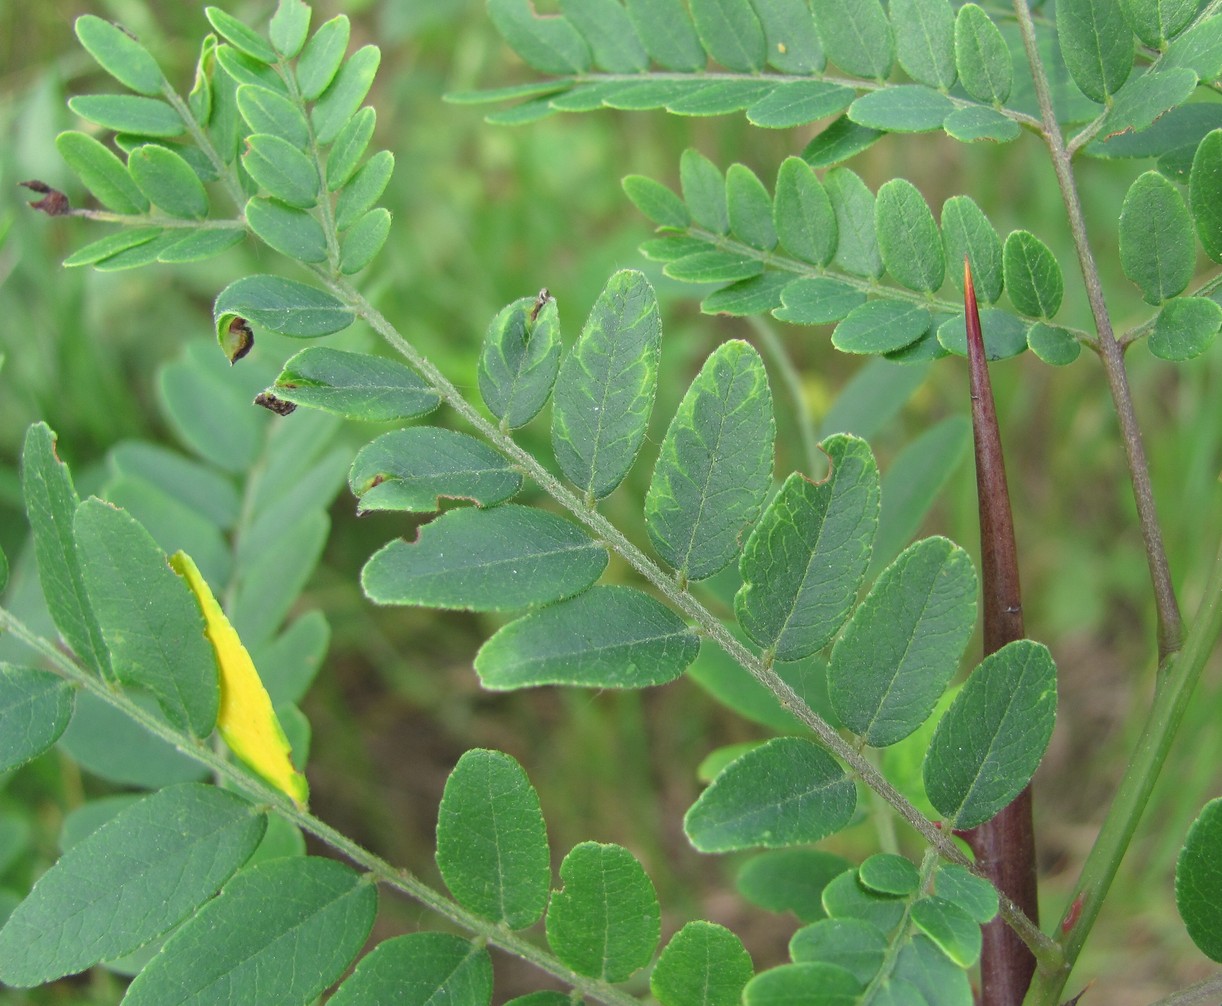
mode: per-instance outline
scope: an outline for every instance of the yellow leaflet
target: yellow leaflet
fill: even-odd
[[[304,776],[294,768],[290,760],[290,746],[251,658],[190,556],[180,550],[170,558],[171,567],[186,580],[204,615],[207,635],[212,644],[220,672],[220,706],[217,727],[226,744],[245,764],[304,808],[308,799],[308,785]]]

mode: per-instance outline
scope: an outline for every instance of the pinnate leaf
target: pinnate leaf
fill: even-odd
[[[394,540],[373,555],[362,570],[361,582],[367,596],[377,604],[429,605],[433,607],[487,611],[513,609],[553,601],[582,591],[600,576],[608,561],[606,549],[592,541],[584,531],[563,518],[534,508],[508,504],[487,509],[467,508],[451,510],[420,529],[417,541]]]
[[[253,233],[273,249],[293,259],[308,263],[321,263],[327,259],[327,246],[326,237],[321,225],[313,216],[278,199],[255,197],[247,202],[245,211],[247,223]]]
[[[563,14],[590,45],[594,64],[610,73],[635,73],[644,71],[648,65],[648,56],[634,24],[622,5],[613,0],[560,0]]]
[[[937,225],[929,208],[919,190],[907,180],[896,178],[885,183],[878,191],[875,204],[875,222],[879,248],[887,271],[902,285],[920,292],[932,293],[942,285],[945,269],[942,244]]]
[[[750,0],[690,0],[689,4],[697,32],[705,48],[714,59],[728,70],[745,73],[757,73],[763,69],[767,58],[765,32]]]
[[[875,892],[897,896],[906,896],[915,892],[920,884],[920,872],[911,861],[900,855],[884,853],[869,856],[858,869],[858,879],[862,885]]]
[[[926,132],[941,128],[945,119],[954,109],[954,104],[947,96],[936,90],[920,84],[904,84],[891,86],[864,94],[851,105],[847,114],[857,124],[881,131],[907,133]]]
[[[270,20],[268,27],[269,38],[277,51],[286,58],[292,58],[300,52],[307,38],[311,15],[311,8],[302,0],[280,0],[276,12]]]
[[[726,767],[685,814],[684,829],[694,847],[703,852],[719,852],[761,846],[771,848],[812,843],[845,827],[856,806],[856,788],[839,764],[819,746],[802,738],[788,737],[773,740],[746,753]]]
[[[622,184],[625,192],[639,211],[660,227],[683,229],[687,227],[692,220],[684,201],[667,187],[647,177],[639,175],[629,175],[623,179]]]
[[[875,228],[875,198],[863,181],[847,167],[837,167],[826,173],[824,182],[836,219],[838,241],[833,261],[845,270],[856,275],[874,278],[881,276],[883,269]]]
[[[305,45],[296,64],[296,74],[299,91],[307,101],[315,101],[330,85],[339,69],[349,42],[350,26],[348,18],[341,14],[322,24]]]
[[[551,877],[547,834],[538,796],[520,765],[508,755],[490,750],[469,750],[462,756],[447,780],[438,813],[436,861],[444,881],[459,902],[471,911],[516,930],[530,925],[542,917],[548,899]]]
[[[129,169],[133,179],[149,201],[171,216],[192,219],[202,219],[208,215],[208,202],[207,195],[196,173],[182,157],[167,148],[154,144],[148,144],[134,150],[129,157]]]
[[[998,890],[990,883],[972,873],[968,869],[952,864],[943,863],[939,865],[935,881],[935,890],[939,897],[957,905],[979,923],[986,923],[997,915],[999,908]]]
[[[73,691],[67,681],[43,670],[0,663],[0,771],[6,771],[21,765],[41,754],[57,740],[67,726],[73,710]],[[0,572],[4,572],[5,561],[0,558]]]
[[[696,657],[700,644],[696,636],[677,615],[648,595],[633,588],[621,586],[595,586],[574,597],[529,614],[502,628],[483,645],[474,663],[485,688],[501,690],[552,684],[602,688],[640,688],[666,683],[677,678]]]
[[[1121,3],[1099,3],[1094,0],[1059,0],[1056,9],[1056,30],[1065,64],[1073,80],[1085,95],[1094,101],[1103,103],[1123,85],[1132,68],[1134,56],[1133,31],[1125,21]]]
[[[790,254],[816,265],[826,265],[835,253],[838,241],[836,215],[826,191],[811,167],[799,157],[788,157],[783,162],[778,172],[773,210],[775,228],[781,243]]]
[[[746,112],[749,122],[765,128],[787,128],[805,124],[841,112],[854,100],[855,92],[850,88],[837,84],[815,80],[796,80],[778,85],[765,96],[750,106]]]
[[[1192,940],[1204,954],[1214,961],[1222,962],[1222,865],[1222,804],[1222,799],[1214,799],[1206,805],[1191,827],[1177,859],[1175,885],[1177,907]]]
[[[145,529],[126,512],[93,497],[79,505],[73,522],[87,590],[116,674],[123,683],[150,690],[173,726],[199,738],[208,736],[216,723],[220,697],[215,662],[203,634],[204,625],[196,604],[167,564],[165,556]]]
[[[771,398],[763,363],[757,352],[744,341],[727,342],[711,355],[690,387],[666,433],[644,505],[649,538],[665,560],[688,579],[699,580],[723,568],[738,552],[742,533],[755,521],[771,481],[774,432]]]
[[[831,461],[831,473],[817,484],[798,473],[791,474],[765,511],[744,547],[740,568],[744,582],[734,601],[739,623],[756,643],[773,651],[778,660],[795,660],[822,649],[840,628],[854,600],[867,566],[878,517],[879,489],[877,466],[864,440],[836,434],[821,445]]]
[[[130,1006],[176,1006],[209,1001],[311,1003],[345,971],[369,935],[377,908],[377,889],[341,862],[315,857],[289,857],[264,861],[241,872],[178,930],[130,986],[125,998]]]
[[[301,338],[315,337],[334,333],[348,327],[354,319],[353,312],[332,295],[297,281],[266,275],[257,275],[242,278],[230,284],[218,295],[214,305],[214,318],[218,334],[223,338],[234,318],[244,318],[281,334]]]
[[[353,462],[349,478],[351,490],[360,500],[360,512],[375,510],[399,510],[429,513],[441,509],[441,499],[467,500],[481,506],[493,506],[515,496],[521,485],[521,476],[505,457],[484,442],[466,434],[436,427],[420,426],[386,432],[360,450]]]
[[[688,923],[673,936],[662,953],[650,977],[650,990],[661,1006],[737,1006],[743,988],[752,976],[754,970],[750,956],[737,936],[723,926],[703,921],[694,921]]]
[[[994,109],[978,105],[959,108],[946,117],[942,124],[942,129],[950,136],[962,142],[975,142],[985,140],[1001,143],[1009,142],[1017,138],[1021,131],[1017,122]]]
[[[1068,330],[1040,322],[1032,326],[1027,333],[1028,346],[1036,356],[1044,362],[1057,366],[1065,366],[1075,361],[1080,354],[1081,344]]]
[[[1049,319],[1058,311],[1063,297],[1064,281],[1060,267],[1050,249],[1038,238],[1029,232],[1021,230],[1008,235],[1004,246],[1003,257],[1005,285],[1015,306],[1025,314]]]
[[[205,14],[212,25],[223,38],[236,48],[253,59],[270,64],[275,62],[277,58],[276,53],[267,40],[235,17],[216,7],[205,7]]]
[[[56,146],[61,155],[88,190],[106,207],[117,213],[140,214],[148,211],[149,201],[134,181],[125,165],[105,146],[93,138],[81,132],[67,131],[56,136]]]
[[[854,123],[846,113],[832,123],[812,139],[802,153],[802,159],[815,168],[837,165],[869,147],[883,136],[884,132]]]
[[[732,164],[728,170],[726,180],[727,209],[731,229],[735,236],[752,247],[765,251],[771,250],[777,244],[777,235],[772,218],[772,201],[764,185],[750,169],[740,164]]]
[[[528,0],[488,0],[488,14],[499,32],[509,45],[529,65],[540,72],[562,76],[586,72],[591,66],[591,52],[587,42],[572,24],[562,15],[541,17],[535,14]]]
[[[327,88],[318,99],[311,113],[311,117],[318,144],[323,145],[330,144],[361,106],[371,86],[379,65],[381,53],[377,46],[365,45],[345,61]]]
[[[707,58],[699,37],[683,4],[678,0],[626,0],[625,5],[647,51],[654,61],[669,70],[691,72],[705,69]]]
[[[210,899],[253,852],[266,828],[266,817],[239,797],[210,786],[190,783],[167,787],[132,804],[69,849],[39,880],[29,896],[17,907],[0,933],[0,979],[19,988],[38,985],[135,951],[172,928]]]
[[[389,150],[382,150],[374,154],[361,166],[348,184],[342,189],[336,202],[335,220],[337,229],[343,231],[350,227],[374,206],[386,188],[394,168],[394,156]]]
[[[367,266],[381,249],[389,235],[392,220],[390,212],[381,206],[369,211],[353,223],[343,236],[341,242],[340,271],[346,275],[354,274]]]
[[[312,346],[300,352],[286,362],[272,389],[277,398],[350,418],[368,421],[384,421],[413,418],[426,414],[437,407],[440,398],[409,368],[400,362],[371,355]]]
[[[81,95],[69,99],[68,104],[70,109],[87,120],[117,132],[128,133],[154,137],[175,137],[185,131],[184,123],[172,106],[158,99],[134,95],[108,95]]]
[[[822,277],[805,277],[788,283],[782,292],[782,307],[772,312],[778,319],[798,324],[825,324],[841,320],[866,301],[865,293],[841,281]]]
[[[244,84],[237,88],[236,97],[238,110],[252,133],[274,135],[283,138],[299,149],[305,150],[309,144],[309,126],[300,108],[283,94],[268,88],[252,84]]]
[[[948,0],[891,0],[889,10],[892,26],[899,26],[894,36],[897,56],[900,64],[913,80],[944,91],[956,81],[955,54],[955,15]]]
[[[1187,67],[1150,71],[1138,77],[1130,78],[1115,96],[1114,102],[1101,128],[1105,142],[1119,133],[1144,130],[1169,110],[1180,105],[1195,91],[1198,75]]]
[[[828,688],[834,710],[843,724],[875,747],[890,745],[909,735],[926,720],[954,673],[975,623],[977,579],[967,554],[945,538],[927,538],[909,547],[882,574],[866,599],[859,606],[834,647],[828,669]]]
[[[938,725],[925,760],[923,773],[926,791],[932,804],[957,828],[970,828],[994,816],[1026,786],[1043,756],[1052,731],[1056,705],[1056,670],[1047,648],[1029,640],[1017,640],[988,656],[974,671]]]
[[[901,349],[919,339],[930,327],[931,320],[928,310],[919,304],[887,299],[877,299],[858,306],[837,326],[832,339],[833,345],[843,352],[868,354],[885,353]]]
[[[994,308],[980,310],[986,359],[990,361],[1011,358],[1027,349],[1027,324],[1011,312]],[[963,314],[959,314],[940,325],[937,331],[938,342],[949,352],[962,356],[967,356],[966,326]]]
[[[254,134],[246,138],[247,149],[242,158],[242,163],[251,177],[265,192],[294,207],[307,209],[317,204],[320,188],[320,181],[317,169],[309,158],[291,142],[277,135],[267,134]]]
[[[352,974],[327,1001],[335,1006],[381,1006],[391,1002],[401,1006],[488,1006],[492,995],[493,975],[491,959],[485,948],[459,936],[432,932],[416,932],[384,940],[360,960]]]
[[[561,365],[555,389],[552,430],[552,441],[558,463],[565,476],[595,500],[608,495],[625,477],[643,443],[656,388],[661,325],[655,291],[641,272],[624,269],[611,277],[595,304],[577,342]]]
[[[682,154],[680,162],[680,178],[683,200],[690,211],[691,216],[698,225],[717,234],[725,234],[729,228],[725,182],[720,170],[707,158],[694,149],[688,149]]]
[[[819,74],[825,69],[826,58],[812,19],[807,0],[772,0],[767,4],[753,4],[764,30],[768,64],[784,73],[800,75]]]
[[[951,264],[950,277],[959,291],[963,292],[963,271],[959,266],[966,256],[970,262],[974,285],[980,302],[993,303],[1000,297],[1003,285],[1003,246],[997,232],[977,204],[967,195],[948,198],[942,209],[941,230],[945,252],[945,261]]]
[[[654,887],[638,861],[622,846],[585,842],[573,848],[559,867],[564,889],[553,893],[547,915],[546,926],[548,941],[557,957],[580,974],[614,983],[623,981],[650,962],[660,936],[660,911]]]
[[[1192,220],[1182,197],[1174,184],[1157,171],[1147,171],[1135,180],[1127,193],[1121,210],[1119,240],[1120,261],[1126,276],[1139,286],[1146,302],[1157,305],[1182,292],[1191,280],[1195,265],[1195,247],[1192,241]]]

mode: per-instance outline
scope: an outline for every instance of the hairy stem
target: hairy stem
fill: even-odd
[[[1146,457],[1124,366],[1122,346],[1115,337],[1103,295],[1099,272],[1087,238],[1085,220],[1069,154],[1053,108],[1050,91],[1035,37],[1034,27],[1026,0],[1015,0],[1014,4],[1032,74],[1043,121],[1043,131],[1064,203],[1098,338],[1098,349],[1118,418],[1152,582],[1158,622],[1158,649],[1160,666],[1182,646],[1182,623],[1156,510]]]
[[[981,548],[984,657],[1025,636],[1017,552],[1002,446],[970,266],[965,256],[964,292]],[[1016,799],[991,819],[964,834],[975,853],[977,864],[997,887],[1015,900],[1032,921],[1038,924],[1038,893],[1031,791],[1029,784]],[[1031,952],[999,918],[984,925],[981,968],[982,1006],[1021,1006],[1037,963]]]
[[[336,281],[319,273],[326,285],[395,348],[460,417],[510,459],[560,505],[565,508],[648,581],[703,632],[777,697],[783,707],[795,715],[817,738],[947,860],[982,874],[936,825],[926,818],[859,752],[819,715],[762,659],[733,636],[723,623],[628,539],[591,504],[567,487],[506,433],[483,417],[452,383],[347,281]],[[1001,891],[1001,915],[1042,962],[1052,967],[1059,966],[1059,948]]]
[[[406,895],[451,921],[476,937],[530,963],[567,984],[582,995],[610,1006],[641,1006],[638,999],[605,982],[575,973],[551,954],[510,930],[473,914],[405,870],[393,866],[299,806],[284,794],[233,764],[206,743],[179,732],[157,716],[134,702],[124,691],[112,687],[78,665],[49,641],[35,634],[25,624],[5,609],[0,607],[0,626],[48,661],[63,677],[107,702],[155,736],[205,767],[258,806],[263,806],[300,827],[372,875],[380,883]]]

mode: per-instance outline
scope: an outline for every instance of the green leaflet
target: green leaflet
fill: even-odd
[[[129,170],[134,181],[149,201],[171,216],[189,219],[202,219],[207,216],[209,207],[207,195],[196,173],[184,159],[169,149],[155,144],[149,144],[133,150],[129,157]]]
[[[73,521],[79,501],[67,466],[60,462],[55,451],[55,435],[44,422],[30,425],[26,434],[21,461],[22,492],[33,535],[40,584],[52,619],[66,642],[81,661],[105,678],[113,679],[109,654],[85,587],[82,565],[73,530]]]
[[[146,689],[155,696],[167,719],[178,729],[198,738],[209,736],[215,726],[220,698],[216,660],[204,633],[204,623],[195,600],[146,530],[124,511],[93,497],[78,506],[73,525],[82,562],[83,580],[109,652],[115,675],[125,684]]]
[[[512,504],[485,509],[469,508],[450,510],[423,527],[414,543],[396,538],[368,559],[361,573],[362,586],[368,598],[379,604],[427,605],[433,607],[484,611],[511,610],[550,602],[582,591],[601,575],[609,559],[605,548],[593,542],[584,531],[567,520],[541,510]]]
[[[814,17],[819,36],[829,59],[843,70],[859,76],[883,81],[889,74],[894,61],[895,47],[891,26],[878,0],[844,0],[840,2],[819,1],[814,4]]]
[[[1125,197],[1120,216],[1119,247],[1121,264],[1126,276],[1141,288],[1145,301],[1157,305],[1182,292],[1191,280],[1195,265],[1195,247],[1192,240],[1192,220],[1182,198],[1174,184],[1157,171],[1147,171],[1135,180]]]
[[[863,988],[854,975],[843,967],[823,962],[804,962],[784,965],[760,972],[748,983],[743,993],[743,1006],[777,1006],[788,1003],[816,1002],[821,1006],[851,1006],[859,1001]],[[819,989],[818,1000],[810,999],[810,989]]]
[[[688,149],[682,154],[680,162],[680,180],[683,200],[690,212],[691,216],[698,225],[717,234],[725,234],[729,228],[729,222],[724,178],[718,168],[707,158],[694,149]]]
[[[729,70],[744,73],[756,73],[763,70],[767,57],[765,32],[750,0],[689,0],[693,20],[701,41],[712,58]]]
[[[910,908],[910,917],[915,926],[927,935],[954,963],[963,968],[971,967],[980,957],[982,940],[980,925],[968,913],[954,903],[936,896],[919,898]]]
[[[341,191],[336,202],[336,227],[341,232],[350,227],[370,209],[381,196],[387,185],[394,169],[394,156],[389,150],[382,150],[371,156]]]
[[[731,230],[735,236],[750,246],[763,251],[771,251],[777,244],[777,233],[772,221],[773,205],[767,190],[757,176],[748,167],[735,163],[728,168],[726,179],[726,194],[728,218]]]
[[[535,611],[503,627],[484,644],[474,662],[484,688],[499,690],[554,684],[602,688],[640,688],[666,683],[678,677],[697,656],[699,639],[676,614],[645,593],[625,586],[595,586],[571,598]]]
[[[183,121],[172,106],[158,99],[133,95],[107,95],[79,95],[69,99],[68,104],[70,109],[80,116],[105,128],[120,132],[153,137],[174,137],[182,134],[185,129]]]
[[[1201,80],[1212,80],[1222,74],[1222,19],[1213,17],[1197,24],[1179,36],[1162,57],[1160,64],[1163,70],[1186,68],[1193,70]]]
[[[516,930],[529,926],[542,917],[548,898],[551,876],[546,828],[538,796],[520,765],[511,757],[498,751],[472,750],[465,752],[447,780],[438,815],[436,861],[447,886],[464,908]]]
[[[143,95],[157,95],[161,93],[165,80],[154,58],[130,35],[112,23],[93,15],[85,15],[76,19],[74,29],[82,45],[105,71],[127,87]]]
[[[854,100],[855,92],[850,88],[818,80],[797,80],[775,86],[766,97],[757,101],[747,109],[747,119],[755,125],[767,128],[786,128],[805,124],[841,112]]]
[[[671,938],[650,975],[650,990],[661,1006],[737,1006],[743,988],[753,975],[752,959],[737,936],[720,925],[702,921],[688,922]]]
[[[999,909],[999,899],[997,890],[993,885],[960,866],[942,862],[935,876],[935,891],[940,897],[957,905],[979,923],[985,923],[996,917]]]
[[[261,35],[230,14],[216,7],[206,7],[205,12],[208,19],[219,35],[240,51],[251,58],[260,62],[270,64],[276,62],[277,53]]]
[[[167,787],[132,804],[66,851],[38,882],[0,931],[0,980],[22,988],[38,985],[135,951],[172,928],[207,902],[249,857],[264,834],[267,818],[241,798],[211,786],[189,783]]]
[[[985,140],[1001,143],[1009,142],[1017,138],[1021,131],[1017,122],[996,110],[977,105],[958,109],[950,114],[942,123],[942,127],[948,135],[962,142],[975,142]]]
[[[649,177],[638,175],[628,175],[622,181],[622,186],[627,196],[641,213],[660,227],[683,229],[687,228],[691,221],[691,217],[682,199],[667,187]]]
[[[311,121],[314,128],[316,142],[320,145],[331,144],[361,106],[371,86],[380,63],[380,50],[375,45],[365,45],[345,61],[327,88],[318,99],[311,112]]]
[[[738,281],[711,294],[701,302],[701,311],[707,314],[722,314],[732,316],[742,316],[764,314],[782,306],[781,293],[792,281],[788,273],[772,271],[757,276]]]
[[[688,282],[721,282],[741,280],[761,275],[764,271],[763,263],[757,255],[708,249],[706,244],[705,249],[666,263],[663,271],[668,277]]]
[[[563,15],[540,17],[535,14],[528,0],[489,0],[487,6],[488,14],[498,31],[509,45],[528,64],[540,72],[562,76],[588,71],[591,65],[591,55],[588,43]]]
[[[1048,319],[1052,318],[1059,309],[1063,297],[1064,281],[1060,267],[1050,249],[1038,238],[1029,232],[1021,230],[1009,233],[1004,246],[1003,257],[1005,284],[1011,300],[1019,311],[1027,315]]]
[[[872,980],[882,966],[888,942],[886,936],[875,926],[864,919],[850,918],[826,918],[801,928],[792,937],[789,946],[790,956],[795,963],[821,963],[836,966],[849,972],[863,986]]]
[[[1103,103],[1123,85],[1132,68],[1134,56],[1134,42],[1132,30],[1125,20],[1120,3],[1099,3],[1094,0],[1059,0],[1056,9],[1056,32],[1066,67],[1074,81],[1085,95],[1096,102]]]
[[[448,1006],[489,1006],[493,986],[493,969],[488,950],[456,935],[431,932],[416,932],[385,940],[360,959],[352,974],[327,1001],[335,1006],[380,1006],[390,1002],[423,1006],[430,1003],[444,1003]]]
[[[1222,262],[1222,129],[1215,129],[1204,137],[1197,148],[1193,160],[1189,183],[1192,214],[1197,234],[1206,253],[1216,262]],[[1217,21],[1222,25],[1222,17]]]
[[[263,191],[289,205],[301,209],[309,209],[317,204],[321,186],[318,170],[311,159],[291,142],[279,136],[270,134],[254,134],[246,138],[246,150],[242,157],[243,166]]]
[[[339,69],[349,42],[350,26],[348,18],[341,14],[322,24],[305,45],[297,61],[295,69],[298,86],[303,98],[309,101],[316,101],[331,83]]]
[[[564,888],[553,893],[545,922],[548,941],[557,957],[579,974],[615,983],[624,981],[651,961],[660,936],[660,911],[653,885],[635,857],[622,846],[584,842],[571,849],[559,868]]]
[[[931,321],[929,311],[921,305],[897,300],[879,299],[865,303],[855,309],[836,327],[831,343],[843,352],[869,354],[885,353],[901,349],[915,342],[929,329]]]
[[[269,37],[277,52],[286,58],[292,58],[300,52],[306,40],[311,17],[311,8],[302,0],[280,0],[276,12],[270,20],[268,27]]]
[[[636,27],[644,45],[651,58],[666,69],[683,72],[692,72],[705,69],[707,58],[699,38],[687,12],[680,0],[626,0],[627,12]]]
[[[803,922],[812,922],[826,917],[821,900],[822,891],[830,881],[850,868],[849,862],[838,855],[815,849],[793,848],[761,853],[748,860],[739,871],[736,882],[740,894],[755,905],[777,913],[791,911]]]
[[[739,623],[755,642],[773,652],[778,660],[795,660],[823,648],[840,628],[852,605],[867,566],[878,517],[879,489],[877,466],[864,440],[837,434],[824,440],[822,448],[831,461],[831,472],[822,482],[814,483],[798,473],[791,474],[762,516],[745,545],[739,566],[744,582],[734,601]]]
[[[895,854],[879,853],[866,858],[858,868],[858,879],[862,885],[874,892],[896,896],[907,896],[916,892],[920,885],[920,873],[915,865],[905,857]]]
[[[854,918],[866,921],[885,934],[891,933],[904,917],[905,900],[871,890],[861,883],[856,869],[851,869],[834,878],[825,886],[822,896],[822,902],[828,916],[834,918]]]
[[[1222,306],[1208,297],[1182,297],[1171,300],[1163,306],[1156,320],[1154,329],[1150,336],[1149,345],[1151,353],[1163,359],[1177,361],[1192,359],[1202,354],[1213,344],[1222,323]]]
[[[360,513],[375,510],[401,510],[426,513],[439,511],[443,499],[468,500],[479,506],[492,506],[511,498],[520,490],[522,478],[505,457],[484,442],[466,434],[436,427],[419,426],[386,432],[360,450],[353,462],[349,477],[350,490],[358,497]]]
[[[762,360],[750,344],[734,340],[723,345],[709,357],[683,399],[664,438],[645,503],[646,527],[654,547],[684,578],[701,580],[723,568],[738,552],[742,535],[755,521],[771,483],[775,429],[770,392]]]
[[[278,1002],[310,1003],[342,975],[369,936],[377,906],[376,888],[343,863],[316,857],[289,857],[262,862],[239,873],[167,941],[164,947],[131,984],[125,997],[130,1006],[174,1006],[228,997],[232,1002],[265,1002],[265,989],[274,988]]]
[[[863,181],[847,167],[836,167],[826,173],[824,182],[836,219],[838,240],[833,261],[845,270],[859,276],[878,278],[884,269],[875,231],[875,198]]]
[[[1168,41],[1184,29],[1194,17],[1200,5],[1194,0],[1119,0],[1119,6],[1132,29],[1145,44],[1156,49],[1164,49]]]
[[[884,135],[882,131],[859,125],[844,114],[813,138],[801,154],[802,159],[815,168],[831,166],[841,163],[869,147]]]
[[[954,27],[954,51],[959,79],[966,91],[976,99],[997,106],[1004,104],[1009,97],[1013,81],[1013,62],[1002,34],[988,14],[980,6],[969,2],[959,10]]]
[[[297,281],[266,275],[256,275],[242,278],[230,284],[217,296],[213,309],[216,328],[222,344],[235,318],[244,318],[278,333],[294,337],[307,338],[331,334],[349,326],[355,318],[353,312],[332,295]]]
[[[372,138],[376,125],[376,111],[367,105],[354,115],[341,130],[328,153],[326,167],[326,182],[328,191],[336,191],[346,185],[358,168]]]
[[[1044,362],[1057,366],[1065,366],[1075,361],[1081,352],[1081,345],[1071,333],[1064,329],[1041,322],[1038,322],[1027,331],[1028,346],[1036,356]]]
[[[561,0],[562,13],[590,45],[595,65],[610,73],[637,73],[647,69],[649,60],[645,48],[633,22],[622,5],[613,0]]]
[[[966,972],[947,957],[933,941],[923,934],[917,934],[900,948],[893,974],[893,984],[905,983],[927,1002],[937,1002],[941,1006],[974,1006],[973,992]]]
[[[536,298],[522,298],[502,309],[490,324],[479,361],[478,376],[481,396],[491,412],[509,429],[525,426],[542,408],[551,394],[559,370],[561,350],[558,305],[545,290]]]
[[[386,208],[378,207],[371,210],[354,222],[341,238],[340,271],[346,275],[354,274],[367,266],[381,249],[389,235],[391,223],[391,214]]]
[[[937,727],[922,770],[928,799],[954,828],[970,828],[994,816],[1024,789],[1044,754],[1053,726],[1056,708],[1056,670],[1047,648],[1028,639],[1008,644],[984,659],[971,675]]]
[[[153,241],[163,234],[162,229],[142,228],[126,228],[79,248],[64,260],[63,265],[68,268],[106,262],[122,253]]]
[[[956,671],[961,655],[975,624],[977,579],[968,555],[945,538],[926,538],[910,546],[882,573],[870,593],[854,613],[832,651],[828,669],[828,685],[832,704],[841,723],[875,747],[887,746],[908,736],[924,722]]]
[[[956,80],[955,49],[955,15],[948,0],[891,0],[889,12],[895,35],[896,53],[901,66],[914,81],[942,90],[948,89]]]
[[[439,405],[439,397],[409,367],[395,360],[323,347],[310,347],[298,353],[287,361],[271,389],[277,398],[354,419],[369,421],[385,421],[414,418],[427,414]]]
[[[69,166],[89,191],[107,208],[122,214],[141,214],[148,212],[149,202],[132,178],[123,162],[101,143],[84,133],[69,131],[56,136],[56,148]]]
[[[247,202],[245,212],[247,223],[252,232],[273,249],[295,260],[307,263],[320,263],[326,260],[328,251],[326,237],[321,225],[312,215],[274,198],[254,197]]]
[[[815,743],[798,737],[777,738],[749,751],[726,767],[690,808],[684,819],[684,829],[694,847],[703,852],[720,852],[760,846],[772,848],[811,843],[838,831],[848,823],[856,806],[856,788],[836,761]]]
[[[643,443],[656,387],[658,355],[660,351],[661,323],[654,290],[642,273],[623,269],[611,277],[591,311],[580,338],[562,363],[554,394],[552,441],[558,464],[566,476],[585,493],[596,500],[609,494],[625,477]]]
[[[964,286],[964,274],[961,265],[965,257],[970,261],[974,285],[981,303],[992,304],[999,298],[1003,288],[1003,246],[997,233],[981,209],[968,195],[950,197],[943,206],[941,218],[941,232],[950,279],[962,294]]]
[[[791,282],[782,291],[782,307],[773,311],[774,316],[781,320],[798,324],[824,324],[839,321],[865,302],[866,294],[838,280],[808,276]]]
[[[1152,71],[1128,80],[1115,96],[1114,102],[1100,130],[1106,142],[1117,134],[1142,131],[1171,109],[1177,107],[1187,100],[1196,89],[1197,75],[1193,70],[1181,67],[1157,72]]]
[[[902,285],[919,292],[932,293],[941,287],[945,273],[942,243],[933,215],[918,189],[907,180],[896,178],[885,183],[878,191],[875,204],[875,222],[878,244],[886,270]]]
[[[781,72],[800,75],[817,74],[824,70],[826,59],[811,16],[807,0],[770,0],[770,3],[753,5],[765,31],[768,64]]]
[[[954,111],[955,106],[947,96],[934,89],[918,84],[891,85],[883,89],[866,93],[854,101],[847,113],[852,120],[860,125],[885,132],[915,133],[932,131],[941,128],[947,116]]]
[[[1009,311],[993,308],[980,310],[981,322],[986,359],[992,361],[1013,357],[1027,349],[1027,324]],[[959,314],[940,325],[937,331],[938,342],[951,353],[962,356],[967,356],[966,329],[963,314]]]
[[[0,663],[0,771],[6,771],[19,766],[41,754],[57,740],[67,726],[74,707],[74,692],[67,681],[43,670]],[[4,578],[0,575],[0,588]]]
[[[1218,867],[1222,859],[1222,799],[1214,799],[1206,805],[1191,827],[1177,859],[1175,882],[1176,904],[1190,936],[1199,949],[1214,961],[1222,961],[1222,870]]]

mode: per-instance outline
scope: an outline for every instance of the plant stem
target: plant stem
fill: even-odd
[[[609,1006],[641,1006],[638,999],[605,982],[576,973],[546,951],[505,927],[477,916],[402,869],[398,869],[291,801],[284,793],[244,771],[203,742],[179,732],[159,717],[132,701],[124,691],[112,687],[79,666],[47,640],[32,633],[26,625],[4,608],[0,608],[0,626],[48,661],[63,677],[107,702],[155,736],[192,759],[206,766],[215,776],[241,792],[256,805],[264,806],[300,827],[365,870],[383,884],[405,894],[479,938],[530,963],[567,984],[583,996],[603,1002]]]
[[[1222,630],[1222,551],[1220,547],[1198,612],[1181,651],[1167,661],[1160,676],[1148,720],[1070,898],[1057,939],[1064,949],[1064,962],[1060,971],[1037,973],[1028,1002],[1034,1006],[1056,1006],[1068,976],[1099,913],[1105,897],[1134,834],[1192,694]]]
[[[1222,971],[1202,981],[1159,1000],[1150,1006],[1212,1006],[1222,1000]]]
[[[1114,334],[1094,256],[1089,245],[1083,212],[1070,158],[1053,106],[1046,76],[1036,42],[1034,27],[1026,0],[1015,0],[1014,4],[1041,111],[1044,135],[1063,198],[1098,337],[1098,349],[1118,418],[1152,582],[1158,623],[1158,649],[1160,666],[1182,646],[1182,623],[1156,510],[1140,428],[1137,421],[1123,360],[1123,349]]]
[[[342,300],[389,342],[463,420],[514,462],[549,495],[617,553],[726,652],[775,695],[783,707],[795,715],[814,735],[949,861],[983,875],[935,824],[926,818],[870,762],[814,711],[767,663],[736,639],[720,620],[622,534],[606,517],[555,477],[509,435],[483,417],[461,392],[347,281],[336,281],[319,272],[320,279]],[[1004,893],[1000,892],[1001,914],[1042,963],[1054,967],[1059,965],[1059,949]]]

